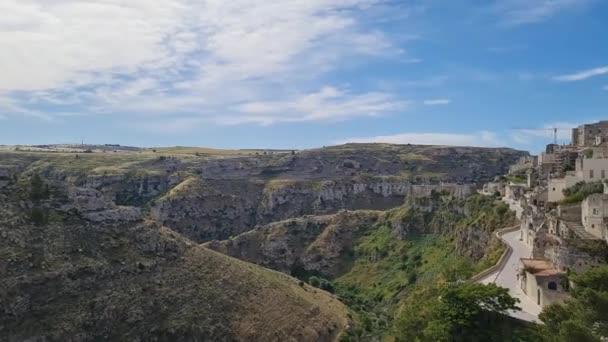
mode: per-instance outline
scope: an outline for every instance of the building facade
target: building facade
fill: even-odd
[[[576,174],[568,173],[564,177],[558,178],[550,179],[548,185],[548,202],[558,202],[565,198],[563,191],[564,190],[573,186],[584,179]]]
[[[599,121],[598,123],[582,125],[577,128],[573,129],[572,134],[572,145],[582,147],[589,146],[594,146],[598,140],[598,136],[600,141],[604,140],[605,141],[608,136],[608,121]]]
[[[587,197],[581,204],[582,212],[582,223],[586,231],[599,239],[608,240],[608,235],[606,231],[606,220],[608,217],[608,194],[594,194]]]
[[[554,268],[550,262],[545,260],[527,259],[520,259],[519,278],[520,287],[525,294],[541,307],[545,307],[556,302],[562,302],[568,297],[567,290],[564,286],[566,283],[564,273]]]

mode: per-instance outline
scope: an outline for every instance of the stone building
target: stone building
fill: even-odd
[[[572,134],[572,145],[582,147],[595,145],[599,137],[600,140],[605,139],[608,135],[608,121],[604,120],[593,124],[585,124],[573,129]]]
[[[606,223],[608,216],[608,194],[594,194],[589,196],[583,201],[581,206],[582,210],[582,224],[584,227],[585,231],[597,238],[608,241],[608,235]]]
[[[565,196],[562,191],[571,187],[583,180],[579,175],[573,172],[567,172],[564,177],[550,179],[548,185],[548,202],[560,202]]]
[[[586,157],[582,156],[577,159],[576,164],[576,176],[583,181],[587,182],[591,182],[599,180],[603,180],[607,179],[608,175],[608,158],[605,158],[601,155],[595,155],[590,157]]]
[[[546,260],[528,259],[521,259],[520,262],[518,278],[521,290],[538,305],[544,307],[557,302],[562,302],[568,298],[567,288],[563,287],[566,283],[565,273],[559,270],[554,268],[552,264]]]
[[[537,214],[530,212],[528,212],[521,216],[520,233],[520,240],[529,246],[533,246],[536,238],[537,232],[547,225],[545,225],[546,220],[544,214]]]
[[[506,195],[505,194],[505,185],[503,182],[499,181],[494,181],[496,182],[489,182],[483,185],[482,193],[483,193],[487,195],[492,195],[498,193],[502,196]]]

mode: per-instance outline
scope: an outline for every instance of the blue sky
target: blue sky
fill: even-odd
[[[186,145],[231,148],[306,148],[348,142],[384,142],[516,147],[537,152],[552,139],[548,127],[566,128],[608,117],[608,0],[453,0],[288,0],[264,1],[242,0],[131,0],[0,0],[0,20],[0,144],[29,144],[86,142],[146,146]],[[560,142],[568,142],[570,134],[566,129],[560,131]]]

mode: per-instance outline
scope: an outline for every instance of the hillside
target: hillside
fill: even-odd
[[[256,226],[306,215],[334,214],[342,209],[355,210],[385,210],[402,206],[404,197],[429,195],[431,191],[447,191],[461,197],[473,193],[478,183],[490,180],[497,174],[505,172],[510,164],[526,153],[508,149],[372,144],[351,144],[295,153],[264,153],[252,152],[248,155],[230,154],[162,154],[161,150],[140,152],[48,153],[0,152],[0,171],[9,177],[16,172],[38,173],[59,187],[95,189],[93,194],[118,205],[141,207],[149,212],[151,218],[193,240],[199,242],[228,238],[249,231]]]
[[[400,145],[369,144],[340,146],[299,152],[251,151],[240,153],[201,149],[135,150],[72,152],[0,152],[0,267],[1,335],[12,341],[31,339],[64,340],[76,335],[75,340],[177,340],[324,341],[377,338],[389,332],[400,306],[414,287],[410,268],[392,262],[401,259],[404,250],[418,251],[407,260],[415,260],[440,249],[447,260],[464,260],[455,277],[462,280],[476,268],[471,263],[495,258],[489,232],[505,222],[482,220],[483,231],[474,221],[450,235],[457,223],[464,219],[465,198],[474,193],[478,183],[492,178],[525,153],[514,150]],[[440,269],[424,269],[415,275],[433,281],[448,266],[438,262]],[[325,290],[334,291],[348,308],[329,293],[304,283],[312,276],[320,277]],[[283,272],[281,273],[240,261],[197,244],[212,241],[208,246],[240,259]],[[380,268],[371,272],[367,261]],[[492,202],[480,205],[493,211]],[[429,260],[441,260],[429,254]]]
[[[409,332],[400,326],[411,324],[410,313],[417,314],[411,308],[416,301],[429,303],[441,284],[463,281],[496,262],[504,249],[491,233],[499,228],[512,225],[516,220],[505,204],[500,204],[493,198],[474,196],[462,201],[448,195],[437,193],[428,198],[411,200],[403,207],[388,211],[344,211],[330,216],[309,216],[270,224],[225,241],[208,242],[205,246],[238,258],[281,271],[308,281],[314,277],[330,280],[329,285],[323,285],[333,291],[362,317],[361,329],[353,334],[362,340],[403,337]]]
[[[326,293],[303,284],[285,275],[227,257],[197,245],[169,229],[135,214],[116,216],[104,214],[93,216],[75,211],[82,203],[64,198],[61,189],[34,176],[17,174],[16,180],[7,180],[0,191],[0,305],[0,337],[4,341],[44,340],[53,341],[133,340],[152,341],[250,340],[261,341],[332,341],[345,331],[349,323],[348,312],[344,305]],[[128,209],[122,208],[98,208],[107,211]]]

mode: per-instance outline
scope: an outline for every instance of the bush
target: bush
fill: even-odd
[[[320,280],[319,278],[315,276],[311,276],[308,281],[308,282],[311,286],[316,287],[318,288],[320,285]]]
[[[566,197],[559,203],[564,204],[572,204],[581,202],[590,195],[599,193],[603,193],[604,189],[603,181],[598,181],[596,182],[587,183],[585,182],[580,182],[569,188],[563,190],[563,193]]]
[[[30,213],[30,220],[36,225],[43,225],[47,223],[48,221],[48,217],[44,210],[37,208],[33,208]]]
[[[50,198],[50,192],[48,184],[45,184],[39,174],[35,174],[31,177],[30,184],[30,199],[35,202],[46,199]]]
[[[311,276],[309,279],[308,283],[312,286],[326,291],[332,293],[335,291],[334,286],[331,282],[326,279],[317,277],[318,276]]]

